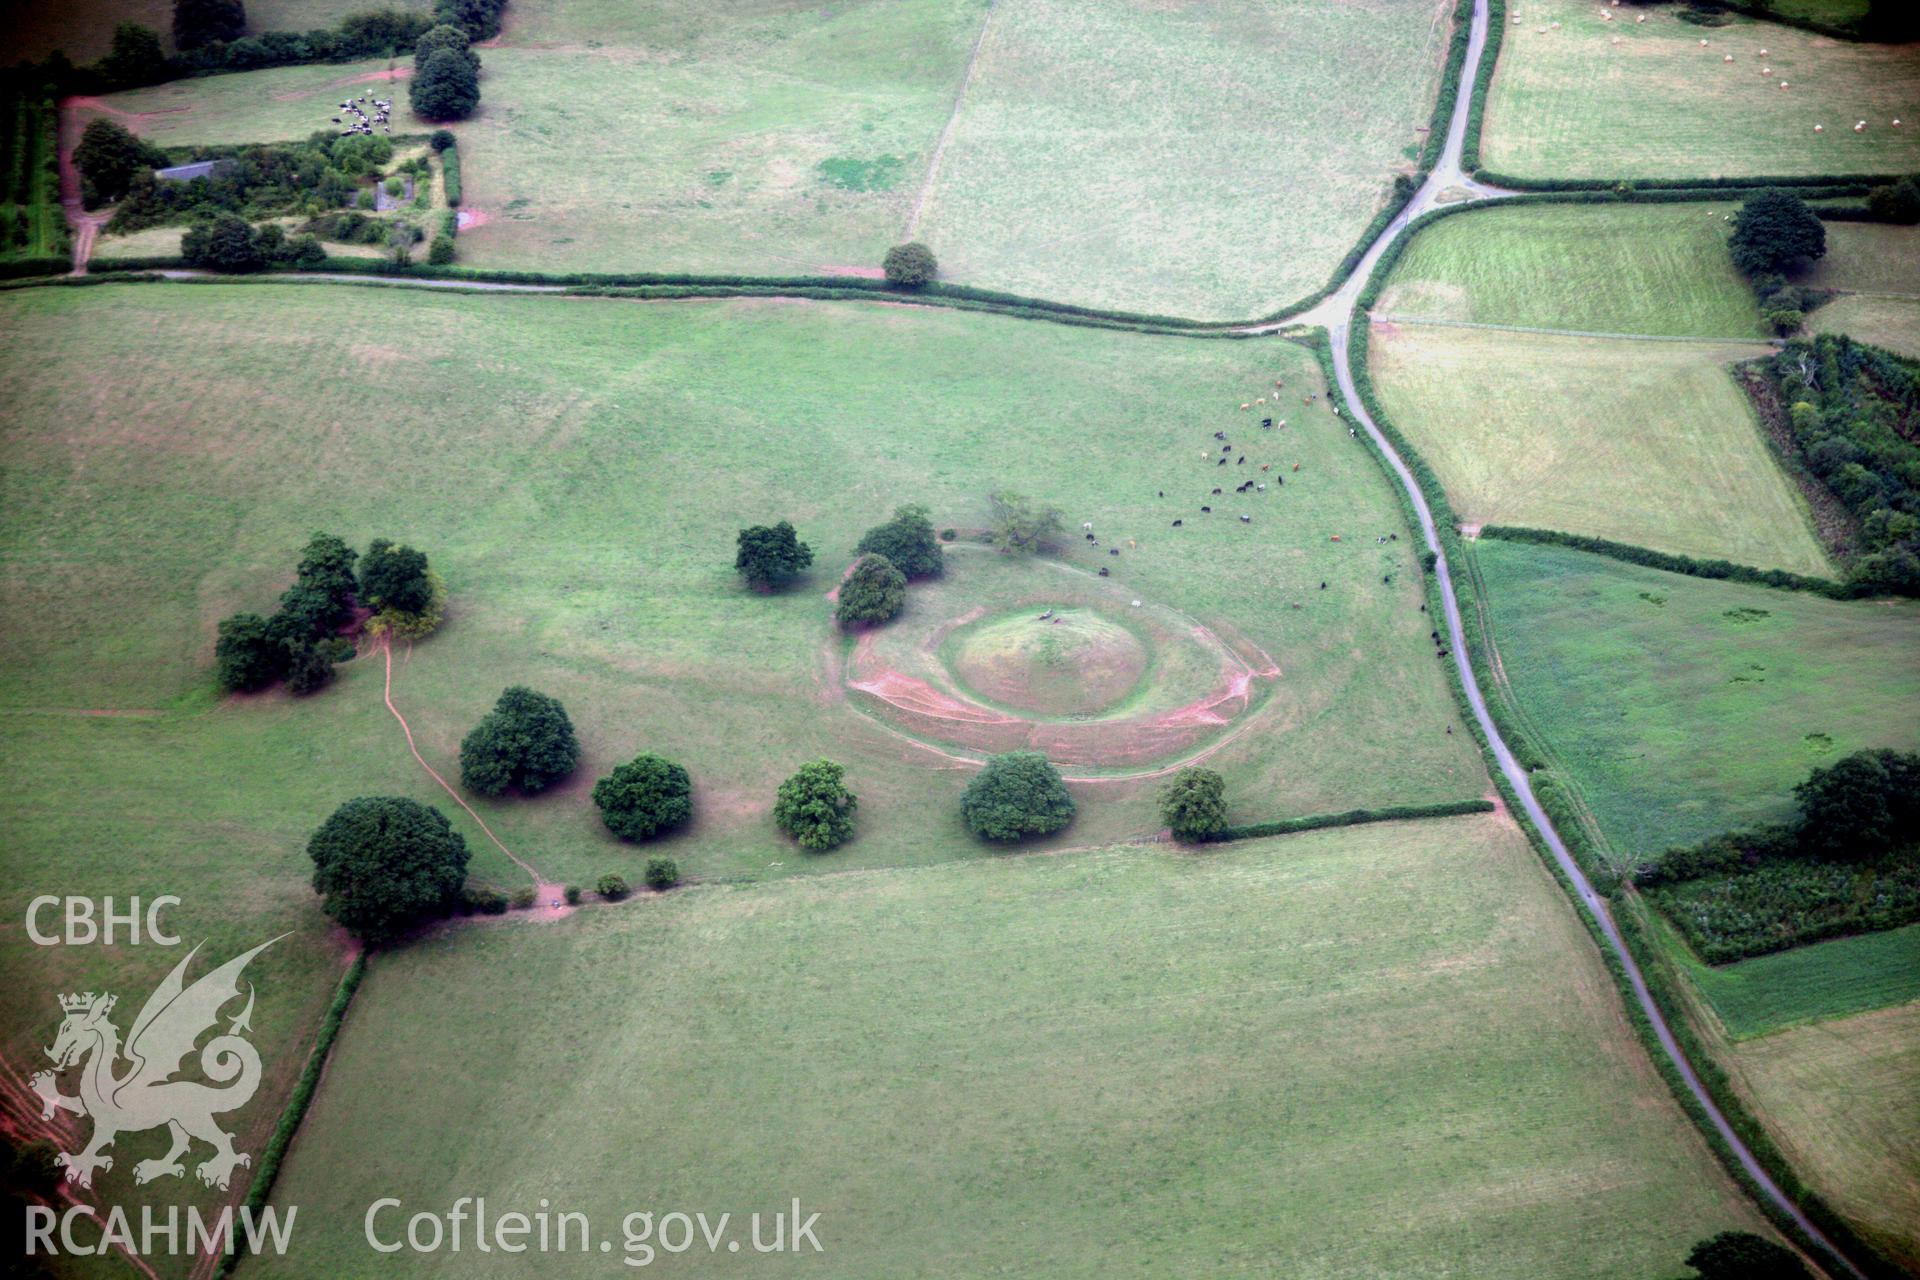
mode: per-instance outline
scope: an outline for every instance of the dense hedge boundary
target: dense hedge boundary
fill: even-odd
[[[451,208],[457,208],[461,205],[463,197],[462,187],[461,166],[457,142],[438,153],[442,164],[443,190],[446,204]]]
[[[1384,822],[1426,819],[1492,812],[1498,807],[1486,798],[1424,805],[1354,810],[1259,823],[1231,826],[1209,839],[1209,844],[1299,833],[1314,830]]]
[[[1518,526],[1488,525],[1482,528],[1479,536],[1515,542],[1566,547],[1685,576],[1733,581],[1784,590],[1804,591],[1837,599],[1853,599],[1867,593],[1835,580],[1802,575],[1783,570],[1767,570],[1723,560],[1709,560],[1563,531]]]
[[[1562,782],[1547,765],[1551,758],[1519,722],[1492,673],[1487,632],[1477,587],[1465,579],[1472,563],[1454,512],[1433,470],[1380,409],[1367,366],[1370,309],[1406,246],[1424,225],[1474,204],[1441,208],[1418,219],[1383,253],[1359,298],[1347,342],[1352,379],[1364,407],[1411,473],[1431,511],[1463,621],[1469,663],[1498,733],[1527,775],[1529,787],[1577,866],[1611,905],[1610,916],[1682,1054],[1709,1097],[1776,1186],[1874,1280],[1894,1280],[1903,1273],[1799,1178],[1786,1158],[1750,1111],[1695,1026],[1678,984],[1684,981],[1649,937],[1643,917],[1647,908],[1591,837]],[[1828,1255],[1804,1240],[1797,1226],[1764,1196],[1693,1095],[1678,1067],[1666,1054],[1598,920],[1577,906],[1577,891],[1521,805],[1474,716],[1467,717],[1497,789],[1595,942],[1623,1000],[1627,1017],[1672,1094],[1737,1184],[1781,1231],[1825,1259]],[[1466,694],[1454,667],[1448,670],[1457,701],[1466,706]],[[1428,577],[1430,611],[1437,609],[1438,577]],[[1849,1272],[1843,1260],[1835,1274]]]
[[[1476,70],[1467,126],[1464,134],[1460,162],[1462,171],[1477,177],[1481,168],[1481,142],[1486,104],[1503,44],[1507,20],[1507,0],[1488,0],[1489,26],[1480,62]]]
[[[364,951],[355,957],[340,981],[333,1000],[321,1022],[316,1039],[299,1078],[257,1167],[242,1207],[258,1214],[266,1207],[281,1164],[311,1102],[334,1041],[367,968],[367,957]],[[243,1253],[244,1235],[235,1249],[224,1256],[218,1274],[230,1275]]]

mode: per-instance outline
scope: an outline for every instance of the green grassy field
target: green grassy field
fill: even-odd
[[[316,285],[209,285],[25,292],[6,297],[0,390],[13,407],[5,443],[0,706],[162,709],[175,776],[217,784],[199,762],[252,731],[253,714],[295,717],[320,758],[355,761],[330,778],[339,799],[364,791],[433,795],[383,708],[377,654],[345,667],[338,686],[303,704],[268,695],[174,726],[210,704],[213,627],[230,611],[270,608],[311,530],[403,537],[430,551],[454,599],[443,633],[397,659],[394,695],[428,758],[450,771],[460,739],[508,683],[528,683],[563,698],[580,730],[586,755],[573,783],[538,800],[477,803],[508,844],[554,878],[588,883],[605,869],[637,870],[645,851],[614,843],[586,801],[593,779],[645,747],[682,759],[696,777],[696,825],[664,845],[694,877],[785,875],[815,867],[771,826],[773,788],[803,759],[840,758],[862,800],[860,837],[823,865],[893,865],[981,853],[957,818],[968,767],[897,738],[849,708],[835,683],[827,591],[861,531],[900,501],[927,501],[939,525],[980,525],[988,489],[1004,484],[1061,504],[1073,524],[1093,518],[1122,557],[1081,546],[1064,559],[1269,654],[1282,672],[1246,727],[1209,760],[1228,776],[1236,821],[1477,796],[1486,784],[1431,652],[1412,547],[1392,496],[1375,465],[1322,405],[1294,413],[1286,433],[1246,440],[1247,466],[1212,467],[1211,431],[1246,424],[1236,405],[1280,373],[1292,388],[1320,385],[1311,356],[1296,345],[1141,338],[944,312],[772,302],[660,304],[359,291]],[[742,590],[730,566],[741,524],[791,517],[820,555],[810,583],[769,599]],[[1154,779],[1080,786],[1082,815],[1055,843],[1102,843],[1155,830]],[[1271,457],[1289,483],[1263,496],[1252,525],[1199,516],[1210,487]],[[328,806],[302,801],[286,821],[309,830]],[[39,547],[62,548],[51,575]]]
[[[870,272],[911,227],[937,250],[947,279],[1085,304],[1225,319],[1267,311],[1320,287],[1353,244],[1422,139],[1451,25],[1446,0],[1373,0],[1358,6],[1323,0],[1281,14],[1216,3],[1174,11],[1144,3],[1092,11],[1043,0],[1006,0],[995,8],[971,76],[969,60],[988,10],[983,0],[914,0],[834,6],[612,6],[595,0],[515,0],[501,47],[484,50],[483,107],[460,132],[468,209],[483,219],[460,237],[468,265],[552,271],[686,271],[767,275]],[[108,97],[139,131],[163,143],[273,141],[325,127],[335,92],[385,61],[207,77]],[[935,171],[934,154],[952,118],[951,138]]]
[[[1791,813],[1790,789],[1812,768],[1866,747],[1914,748],[1920,716],[1920,606],[1910,601],[1834,601],[1811,595],[1673,575],[1576,551],[1484,539],[1473,548],[1473,563],[1484,586],[1503,674],[1522,712],[1579,788],[1617,856],[1627,861],[1745,824],[1782,820]]]
[[[820,1215],[821,1265],[837,1277],[964,1274],[1579,1277],[1660,1280],[1700,1234],[1758,1223],[1647,1065],[1584,931],[1517,831],[1493,817],[1326,832],[1190,854],[1143,846],[687,891],[545,926],[484,928],[424,942],[374,966],[275,1198],[301,1207],[299,1250],[261,1275],[373,1274],[360,1219],[378,1195],[437,1210],[461,1195],[578,1210],[616,1240],[620,1215],[638,1209],[749,1213],[796,1197]],[[752,1265],[700,1249],[665,1261],[680,1274],[744,1274]],[[492,1274],[472,1252],[406,1260],[417,1274]],[[589,1274],[607,1260],[548,1254],[542,1274]]]
[[[1729,1056],[1738,1084],[1798,1172],[1867,1236],[1908,1269],[1920,1269],[1920,1051],[1920,1002],[1790,1030],[1737,1045]]]
[[[1706,28],[1679,20],[1673,7],[1659,6],[1616,14],[1586,0],[1531,0],[1510,17],[1485,114],[1482,161],[1492,171],[1534,178],[1716,177],[1911,172],[1920,166],[1920,55],[1914,46],[1886,46],[1834,40],[1801,30],[1730,14],[1728,25]],[[1869,128],[1854,134],[1859,119]]]
[[[1659,927],[1661,945],[1703,995],[1728,1038],[1740,1041],[1798,1026],[1920,1000],[1920,925],[1830,940],[1716,967],[1701,963],[1676,931],[1663,923]]]
[[[1500,205],[1442,219],[1415,236],[1399,259],[1373,312],[1382,316],[1625,334],[1744,339],[1763,337],[1751,289],[1735,271],[1726,248],[1730,204]]]
[[[1920,228],[1870,223],[1832,222],[1825,224],[1827,253],[1794,279],[1795,283],[1821,288],[1866,293],[1920,295]]]
[[[1429,117],[1451,28],[1452,4],[1444,0],[1375,0],[1251,6],[1217,0],[1172,7],[1146,0],[1095,6],[1059,0],[1004,0],[995,9],[919,228],[952,278],[1012,292],[1166,314],[1228,319],[1263,314],[1321,287],[1383,203],[1394,172],[1409,171]]]
[[[1798,495],[1773,458],[1728,365],[1769,353],[1763,345],[1659,342],[1527,334],[1439,325],[1374,325],[1370,362],[1381,404],[1439,475],[1460,518],[1470,524],[1497,523],[1560,529],[1695,555],[1819,575],[1832,572]]]

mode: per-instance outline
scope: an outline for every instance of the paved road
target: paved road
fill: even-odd
[[[1596,923],[1608,947],[1621,963],[1639,1006],[1653,1028],[1659,1044],[1714,1127],[1767,1201],[1790,1216],[1805,1235],[1825,1248],[1851,1278],[1866,1278],[1781,1190],[1731,1126],[1703,1086],[1649,990],[1644,977],[1619,932],[1606,899],[1594,889],[1533,794],[1527,774],[1499,733],[1470,663],[1464,626],[1451,581],[1451,572],[1429,506],[1408,465],[1370,417],[1355,388],[1348,355],[1350,325],[1368,323],[1368,315],[1355,312],[1357,297],[1380,257],[1414,217],[1434,207],[1441,190],[1466,187],[1476,202],[1500,197],[1500,192],[1464,183],[1459,162],[1473,86],[1487,32],[1487,0],[1476,0],[1472,42],[1444,152],[1426,184],[1368,251],[1351,280],[1326,302],[1290,324],[1317,323],[1328,330],[1338,386],[1352,416],[1381,450],[1414,506],[1426,544],[1436,557],[1435,568],[1453,659],[1468,701],[1501,770],[1573,888],[1578,903]]]

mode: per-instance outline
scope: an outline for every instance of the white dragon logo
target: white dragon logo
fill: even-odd
[[[231,1020],[227,1034],[215,1036],[199,1052],[200,1071],[221,1089],[197,1081],[172,1079],[200,1035],[218,1021],[220,1008],[240,994],[238,978],[250,960],[279,938],[275,938],[233,959],[186,987],[182,976],[200,947],[196,946],[155,989],[135,1019],[122,1050],[118,1030],[108,1019],[118,997],[90,992],[59,998],[65,1017],[48,1055],[57,1067],[33,1075],[31,1085],[44,1104],[43,1119],[63,1110],[94,1119],[93,1137],[82,1151],[57,1155],[69,1182],[89,1188],[95,1169],[111,1170],[113,1157],[101,1153],[119,1134],[168,1126],[172,1146],[163,1158],[138,1161],[134,1169],[136,1184],[185,1173],[180,1159],[196,1138],[214,1147],[214,1155],[195,1169],[202,1183],[225,1190],[235,1167],[252,1164],[250,1156],[234,1151],[231,1137],[214,1122],[213,1116],[237,1110],[251,1099],[262,1077],[258,1051],[239,1033],[250,1028],[254,996],[249,983],[245,1008]],[[83,1061],[78,1095],[61,1094],[56,1087],[57,1074]],[[123,1055],[130,1065],[124,1073],[114,1074]]]

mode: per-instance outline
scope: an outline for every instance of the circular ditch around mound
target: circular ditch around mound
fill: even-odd
[[[1012,750],[1039,750],[1059,765],[1117,775],[1163,767],[1205,754],[1238,732],[1280,671],[1267,655],[1169,607],[1135,596],[1131,589],[1057,561],[1007,558],[985,551],[949,548],[945,577],[913,586],[906,607],[889,625],[834,640],[833,666],[851,707],[893,730],[939,751],[971,757]]]

